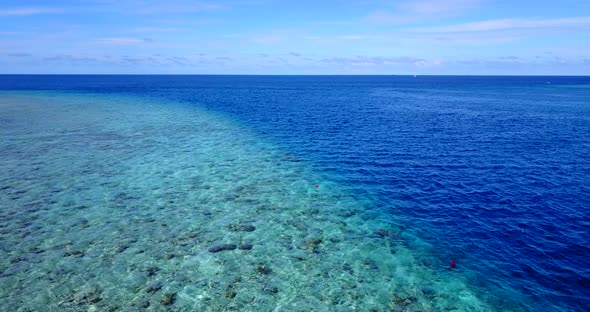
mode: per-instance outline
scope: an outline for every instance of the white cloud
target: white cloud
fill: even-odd
[[[150,39],[140,38],[115,37],[111,38],[102,38],[96,39],[97,44],[98,43],[104,44],[121,45],[130,45],[141,44],[152,41]]]
[[[149,26],[147,27],[140,27],[129,29],[130,32],[139,33],[162,33],[181,32],[189,30],[186,28],[164,27],[155,27]]]
[[[364,34],[346,34],[344,35],[336,36],[335,39],[350,40],[382,40],[387,39],[387,37],[382,35],[378,35],[372,34],[368,35]]]
[[[482,2],[478,0],[420,0],[418,1],[413,1],[403,2],[399,4],[399,8],[405,12],[409,12],[417,14],[429,15],[442,14],[450,14],[460,13],[475,6]]]
[[[581,26],[590,26],[590,17],[574,17],[570,18],[548,19],[503,19],[491,20],[435,27],[425,27],[410,29],[414,32],[429,33],[449,33],[472,32],[483,32],[496,31],[515,30],[528,29],[551,28],[565,28]]]
[[[267,34],[263,35],[258,35],[253,37],[252,40],[253,42],[261,44],[276,44],[280,43],[284,41],[288,38],[288,36],[279,34]]]
[[[60,8],[44,7],[22,7],[20,8],[8,8],[0,9],[0,16],[29,16],[33,15],[46,14],[63,13],[64,9]]]
[[[249,37],[248,41],[250,41],[258,44],[273,45],[284,43],[290,40],[301,37],[300,30],[292,28],[278,28],[276,29],[270,29],[266,31],[261,33],[255,34]]]
[[[22,52],[15,52],[13,53],[7,53],[6,55],[10,57],[15,57],[19,58],[23,57],[27,57],[31,56],[31,54]]]
[[[8,31],[0,31],[0,36],[6,35],[7,36],[21,35],[25,34],[24,32]]]
[[[325,63],[333,63],[342,65],[361,66],[372,66],[387,65],[402,64],[418,66],[424,66],[430,63],[428,60],[420,58],[403,56],[401,57],[392,57],[370,56],[359,55],[352,57],[334,57],[326,58],[319,61]]]
[[[436,20],[453,16],[459,15],[466,11],[475,7],[483,1],[481,0],[417,0],[413,1],[406,1],[396,4],[393,8],[374,11],[365,18],[368,21],[376,23],[391,24],[405,24],[432,20]]]
[[[214,3],[197,2],[193,1],[183,2],[168,2],[163,4],[159,0],[153,4],[149,4],[144,6],[137,9],[137,12],[143,14],[154,14],[177,13],[194,13],[198,12],[216,10],[224,8],[224,6],[220,4]]]

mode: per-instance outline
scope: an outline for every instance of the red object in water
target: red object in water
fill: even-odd
[[[456,263],[453,261],[451,261],[450,264],[451,267],[454,268],[456,267]]]
[[[317,184],[314,186],[317,188],[319,188],[319,185]]]

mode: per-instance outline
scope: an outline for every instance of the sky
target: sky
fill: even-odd
[[[0,73],[79,74],[365,74],[408,75],[436,74],[445,75],[590,75],[590,0],[355,0],[299,0],[295,1],[265,0],[222,0],[200,1],[176,0],[56,0],[50,1],[0,0]]]

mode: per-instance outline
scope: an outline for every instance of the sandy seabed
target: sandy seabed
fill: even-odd
[[[465,277],[450,269],[432,270],[432,256],[416,247],[419,240],[373,210],[371,200],[351,193],[308,167],[296,157],[259,138],[245,126],[214,113],[183,104],[133,97],[91,94],[36,92],[2,92],[0,96],[0,249],[3,255],[0,261],[0,311],[393,311],[491,311],[496,310],[471,289]]]

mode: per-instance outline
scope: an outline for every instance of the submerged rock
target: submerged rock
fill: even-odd
[[[253,247],[253,245],[248,243],[246,243],[239,245],[238,249],[239,248],[241,250],[251,250]]]
[[[272,269],[268,266],[265,264],[259,264],[256,266],[256,270],[259,274],[263,275],[267,275],[271,273],[272,273]]]
[[[10,263],[13,264],[18,263],[23,261],[27,261],[27,259],[23,257],[15,257],[10,260]]]
[[[37,247],[35,247],[31,249],[30,252],[35,254],[39,254],[44,252],[46,251],[42,249]]]
[[[174,254],[166,254],[163,258],[166,260],[170,260],[174,258],[176,255]]]
[[[146,292],[152,294],[158,291],[162,288],[162,284],[160,283],[155,283],[151,285],[146,289]]]
[[[148,277],[154,276],[160,269],[157,267],[154,266],[146,268],[145,272]]]
[[[305,248],[306,249],[312,252],[317,253],[319,250],[319,246],[322,242],[322,239],[310,239],[306,241],[304,246]]]
[[[232,299],[236,297],[237,293],[232,289],[227,289],[225,293],[225,297],[228,298]]]
[[[407,297],[399,297],[395,295],[392,295],[392,298],[393,304],[404,307],[409,305],[418,301],[416,297],[411,296]]]
[[[368,258],[363,261],[363,263],[369,270],[373,270],[375,271],[379,270],[379,266],[375,260]]]
[[[354,275],[354,271],[351,265],[347,263],[345,263],[344,265],[343,263],[342,269],[346,272],[347,272],[352,275]]]
[[[221,244],[223,245],[218,245],[210,247],[208,250],[209,252],[214,253],[215,253],[227,250],[234,250],[238,247],[237,246],[236,244]]]
[[[191,239],[197,238],[200,234],[197,232],[191,232],[187,234],[186,237],[186,238]]]
[[[77,250],[73,250],[75,251],[67,251],[64,253],[64,257],[72,256],[79,257],[83,257],[85,255],[84,252]]]
[[[74,294],[71,301],[75,304],[91,304],[99,302],[99,301],[103,299],[100,297],[101,291],[96,287],[88,287],[90,288],[85,288],[81,290]]]
[[[374,231],[373,231],[372,235],[375,237],[379,238],[383,238],[394,237],[398,236],[398,234],[399,233],[384,229],[379,229]]]
[[[347,210],[340,212],[339,215],[345,218],[349,218],[355,215],[355,212],[351,210]]]
[[[115,248],[115,252],[117,253],[121,253],[128,249],[131,246],[124,244],[122,245],[120,245]]]
[[[163,305],[171,305],[174,303],[176,295],[175,293],[166,293],[162,299],[161,302]]]
[[[233,225],[229,225],[228,228],[231,231],[237,232],[240,231],[247,232],[251,232],[255,230],[256,229],[253,225],[249,225],[231,224]]]
[[[279,291],[278,287],[268,284],[263,284],[262,287],[262,291],[273,295],[278,293]]]
[[[251,225],[245,225],[241,227],[241,230],[247,232],[251,232],[255,230],[255,227]]]

